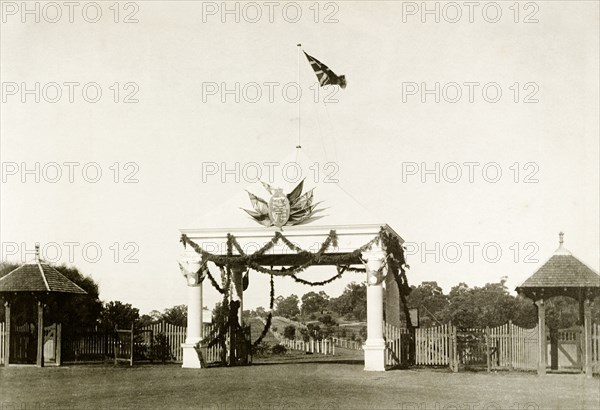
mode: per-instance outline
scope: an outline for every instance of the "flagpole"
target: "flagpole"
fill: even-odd
[[[297,110],[298,108],[298,129],[297,144],[296,148],[299,149],[301,148],[301,137],[300,110],[300,105],[301,93],[298,97]],[[300,90],[301,90],[300,83],[300,60],[301,44],[299,43],[298,42],[297,47],[298,52],[297,55],[298,68],[297,77],[297,81],[299,89]]]

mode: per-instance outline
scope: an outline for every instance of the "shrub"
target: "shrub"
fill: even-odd
[[[159,333],[154,336],[152,358],[155,360],[159,360],[163,363],[172,359],[174,359],[166,335],[163,333]]]
[[[252,349],[252,354],[255,356],[259,357],[263,357],[267,355],[271,350],[271,345],[266,342],[262,342],[257,346],[253,346]]]
[[[284,328],[284,334],[283,332],[284,337],[290,340],[294,340],[295,339],[296,331],[296,327],[292,325],[289,325]]]
[[[287,349],[284,345],[278,344],[273,346],[272,351],[273,354],[279,355],[287,353]]]
[[[337,322],[333,319],[331,315],[327,314],[325,314],[320,318],[320,322],[327,326],[337,326]]]
[[[366,326],[362,326],[359,331],[359,335],[360,335],[362,339],[366,339],[367,337],[367,328]]]

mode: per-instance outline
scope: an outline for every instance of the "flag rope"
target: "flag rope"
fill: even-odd
[[[297,45],[297,82],[300,92],[299,90],[300,95],[299,96],[297,105],[298,117],[298,131],[297,144],[296,148],[299,149],[301,148],[301,131],[300,108],[301,96],[300,73],[300,65],[301,49],[301,45],[299,42]]]

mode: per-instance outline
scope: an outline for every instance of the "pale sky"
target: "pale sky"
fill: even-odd
[[[435,280],[446,290],[462,281],[477,287],[505,276],[512,290],[549,258],[558,245],[558,231],[565,231],[565,246],[597,272],[599,264],[599,3],[595,1],[547,1],[520,3],[517,23],[513,2],[498,2],[502,14],[495,24],[496,7],[480,1],[469,23],[469,9],[461,5],[462,17],[452,24],[456,10],[439,1],[440,17],[420,13],[420,2],[321,2],[296,2],[303,14],[294,24],[295,4],[277,3],[270,22],[268,8],[260,3],[262,18],[252,24],[257,9],[239,2],[239,23],[234,13],[222,15],[221,2],[153,1],[121,2],[118,17],[111,2],[99,2],[103,14],[95,24],[95,10],[80,2],[69,23],[69,9],[63,5],[61,18],[41,1],[38,24],[34,15],[22,15],[21,2],[2,2],[1,38],[1,225],[2,259],[19,262],[30,258],[36,241],[46,250],[45,258],[73,264],[100,283],[101,299],[128,302],[145,312],[185,303],[185,283],[176,262],[182,251],[178,228],[197,228],[202,216],[216,209],[248,184],[202,173],[208,163],[241,164],[280,161],[295,151],[299,106],[283,97],[283,85],[298,82],[297,44],[349,81],[346,89],[335,92],[337,102],[323,103],[323,93],[314,101],[316,78],[304,56],[300,62],[302,148],[325,174],[324,164],[334,162],[339,185],[397,231],[411,246],[409,284]],[[244,308],[268,305],[267,278],[253,280]],[[351,274],[322,289],[336,297],[348,282],[364,280],[360,274]],[[302,293],[313,290],[282,279],[276,284],[276,294]],[[206,283],[205,302],[212,307],[219,297]],[[103,93],[97,103],[86,102],[81,91],[87,83],[87,97],[92,100],[98,87]],[[87,182],[81,174],[85,164],[89,180],[100,167],[102,174],[97,183]],[[439,104],[432,93],[421,96],[422,88],[433,90],[439,82]],[[434,169],[438,162],[440,181],[420,171]],[[256,88],[246,84],[257,83],[263,95],[253,104]],[[331,277],[333,272],[315,272],[311,279]],[[439,256],[423,252],[423,246],[432,251],[438,242]],[[234,90],[239,82],[239,94],[222,94],[223,88]],[[72,184],[69,180],[69,162],[75,162]],[[272,102],[266,83],[275,82]],[[74,84],[73,102],[69,102],[69,82]],[[473,260],[465,243],[475,243]],[[498,102],[490,103],[499,88],[502,93]],[[497,183],[491,182],[499,168],[502,173]],[[471,83],[474,87],[473,102],[468,102]],[[457,163],[462,174],[454,184]],[[494,263],[496,248],[503,253]],[[39,82],[39,104],[34,90]],[[94,262],[96,248],[103,254]],[[463,95],[452,103],[459,88]],[[123,103],[127,96],[138,103]],[[138,183],[123,183],[128,176]],[[128,16],[138,23],[122,22]],[[63,175],[56,177],[57,163]]]

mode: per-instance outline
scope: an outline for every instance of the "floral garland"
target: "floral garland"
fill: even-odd
[[[217,291],[223,295],[222,306],[225,316],[229,318],[229,293],[231,282],[231,271],[220,266],[221,274],[221,279],[222,287],[220,287],[210,273],[207,266],[206,269],[207,273],[211,282]],[[204,344],[208,342],[208,347],[211,347],[219,343],[224,352],[226,349],[226,338],[230,324],[229,321],[222,323],[220,327],[215,327],[209,335],[203,339]]]
[[[204,272],[209,279],[212,285],[219,293],[224,294],[225,290],[218,285],[218,284],[212,275],[207,265],[205,264]],[[223,277],[223,268],[221,265],[220,267],[222,275]]]
[[[257,339],[252,345],[252,348],[256,348],[262,341],[267,334],[271,326],[272,322],[272,316],[274,305],[275,296],[274,283],[274,277],[272,274],[270,277],[270,301],[269,308],[270,306],[270,311],[265,322],[265,325],[260,335]]]
[[[270,329],[272,322],[274,303],[274,277],[279,276],[283,277],[288,276],[299,283],[312,286],[322,286],[340,278],[346,272],[366,272],[365,268],[353,268],[346,264],[348,260],[358,259],[364,251],[368,250],[376,243],[381,243],[386,253],[386,263],[388,270],[394,276],[402,303],[402,309],[409,328],[413,328],[405,298],[411,290],[407,280],[405,268],[409,268],[405,261],[404,250],[397,237],[386,232],[382,227],[379,233],[367,243],[350,253],[343,255],[325,255],[325,251],[331,246],[338,247],[337,235],[335,230],[331,230],[317,252],[313,253],[294,244],[279,231],[262,247],[251,255],[245,253],[234,235],[227,234],[227,256],[211,254],[182,233],[181,240],[185,248],[188,244],[202,257],[206,274],[214,288],[223,295],[223,306],[229,314],[229,293],[231,285],[231,265],[245,266],[259,272],[270,275],[270,310],[259,338],[252,344],[253,348],[260,344]],[[280,240],[289,248],[307,259],[304,263],[286,268],[275,269],[262,267],[256,260],[274,247]],[[337,274],[329,279],[317,282],[311,282],[297,277],[298,273],[320,262],[336,265]],[[209,347],[221,341],[222,346],[226,343],[226,334],[230,323],[226,323],[218,329],[216,329],[206,339],[213,338],[215,333],[220,333],[209,343]],[[221,269],[221,287],[216,281],[205,264],[209,261],[215,263]],[[233,257],[233,248],[237,250],[239,256]],[[380,270],[384,269],[383,265]]]
[[[211,261],[220,267],[225,266],[228,270],[232,264],[243,265],[262,273],[278,276],[290,276],[301,283],[311,285],[310,282],[299,279],[296,275],[309,267],[322,261],[339,266],[351,259],[357,259],[366,250],[370,249],[372,245],[383,239],[385,232],[382,227],[380,233],[367,243],[359,248],[348,254],[338,256],[332,255],[323,255],[330,245],[337,246],[337,233],[332,229],[316,254],[306,250],[290,242],[281,232],[277,231],[274,235],[262,248],[250,255],[245,253],[234,235],[227,234],[227,256],[214,255],[206,251],[200,246],[188,238],[184,233],[180,238],[184,246],[189,245],[200,254],[205,262]],[[266,268],[257,263],[256,259],[263,255],[277,244],[280,240],[301,256],[307,257],[307,261],[301,264],[287,268],[273,269]],[[212,284],[220,293],[224,291],[216,282],[207,268],[207,275]],[[366,269],[346,267],[345,271],[364,272]],[[232,251],[234,247],[240,254],[232,261]],[[320,282],[315,282],[314,286],[320,286]],[[337,274],[333,280],[338,279]]]
[[[230,234],[227,235],[227,256],[213,255],[191,240],[183,233],[180,240],[185,247],[189,245],[206,261],[210,261],[218,265],[222,265],[229,266],[233,263],[248,266],[261,256],[271,249],[281,240],[289,247],[297,252],[301,255],[309,258],[309,262],[313,264],[319,261],[319,259],[330,245],[337,246],[337,236],[335,230],[331,230],[328,236],[317,253],[313,253],[297,246],[287,239],[281,232],[277,231],[271,239],[261,249],[250,255],[246,255],[234,235]],[[240,256],[236,256],[232,261],[232,249],[235,247]],[[340,263],[346,260],[342,257]]]
[[[338,272],[336,275],[329,279],[324,281],[318,282],[312,282],[299,278],[295,275],[290,275],[296,282],[307,285],[312,286],[322,286],[340,278],[346,270],[348,268],[344,267],[338,266],[336,268]]]

